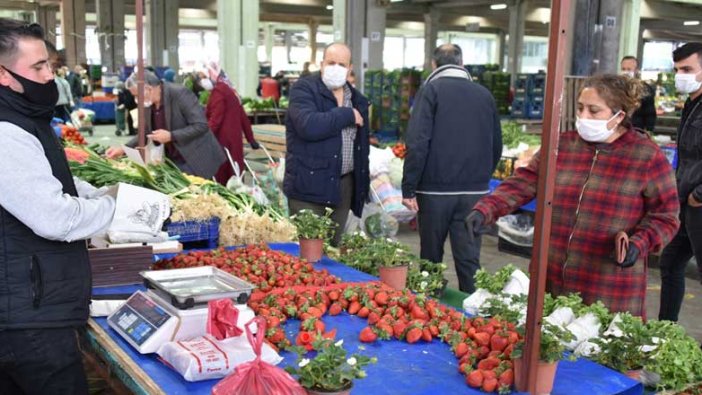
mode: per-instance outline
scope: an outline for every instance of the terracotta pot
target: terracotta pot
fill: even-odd
[[[308,395],[350,395],[352,387],[353,387],[353,382],[351,382],[346,386],[348,387],[337,391],[329,391],[317,389],[311,389],[305,388],[307,392]]]
[[[536,395],[543,394],[550,394],[552,390],[559,361],[550,363],[539,361],[537,372]],[[522,359],[518,357],[518,359],[513,360],[515,383],[515,387],[518,391],[523,392],[527,391],[527,383],[521,379]]]
[[[299,239],[300,251],[300,258],[304,258],[309,262],[313,263],[317,262],[321,259],[323,250],[323,239]]]
[[[401,290],[405,289],[406,285],[408,269],[408,265],[401,265],[403,266],[387,267],[379,267],[379,275],[381,282],[382,282],[397,290]]]

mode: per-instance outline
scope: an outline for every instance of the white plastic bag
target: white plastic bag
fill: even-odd
[[[179,373],[189,382],[221,378],[233,372],[238,365],[254,360],[256,356],[245,335],[234,337],[219,341],[210,335],[206,335],[187,341],[168,342],[161,346],[157,352],[163,361]],[[280,363],[282,359],[269,345],[263,343],[261,356],[263,361],[273,365]]]
[[[388,171],[390,162],[395,156],[391,148],[381,149],[371,146],[369,154],[369,172],[371,178],[381,173],[387,173]]]
[[[587,358],[598,354],[602,350],[598,344],[588,341],[584,341],[577,346],[573,351],[575,355]]]
[[[624,335],[623,331],[619,328],[618,323],[622,323],[622,319],[619,313],[617,313],[613,318],[609,326],[606,331],[603,332],[603,336],[608,337],[610,336],[619,338],[623,336]]]
[[[588,313],[575,320],[566,327],[567,330],[571,331],[575,338],[573,341],[565,343],[566,348],[572,351],[581,343],[594,338],[599,335],[601,324],[598,318],[593,313]]]
[[[516,269],[510,276],[510,278],[504,287],[503,292],[510,295],[524,295],[528,294],[529,288],[529,279],[523,271]]]
[[[465,312],[473,316],[478,314],[481,308],[483,308],[486,300],[491,298],[495,295],[484,289],[480,288],[463,300],[462,306]]]
[[[549,323],[560,327],[565,328],[576,319],[573,310],[569,307],[561,307],[554,310],[549,316],[545,317],[545,321]]]
[[[498,236],[518,246],[531,247],[533,244],[534,227],[532,218],[528,215],[524,214],[514,214],[501,217],[497,220],[496,224],[498,228]]]
[[[124,183],[119,183],[115,191],[109,192],[116,200],[116,204],[115,211],[112,222],[108,229],[108,234],[131,233],[149,235],[153,237],[160,236],[162,227],[164,222],[170,215],[170,200],[168,196],[160,192]]]

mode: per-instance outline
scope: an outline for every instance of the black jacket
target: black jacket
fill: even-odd
[[[402,186],[403,198],[413,198],[417,191],[428,192],[476,192],[487,191],[491,176],[501,156],[502,150],[502,137],[500,121],[494,99],[489,91],[481,85],[472,82],[464,68],[456,66],[444,66],[434,71],[416,97],[406,137],[407,155],[405,160]]]
[[[645,95],[641,100],[640,106],[632,115],[632,123],[635,128],[652,132],[654,131],[657,116],[655,104],[655,89],[646,83],[644,83]]]
[[[7,329],[74,327],[85,325],[88,317],[91,288],[91,270],[85,241],[66,242],[54,241],[42,238],[0,206],[0,270],[3,274],[0,278],[0,330]],[[78,196],[63,149],[50,124],[52,108],[47,111],[32,111],[33,105],[8,92],[5,88],[0,88],[0,120],[12,123],[36,136],[43,148],[53,174],[63,185],[63,192],[72,196]]]
[[[355,117],[352,108],[339,107],[333,94],[323,83],[320,75],[316,74],[299,80],[292,86],[286,122],[286,140],[287,146],[284,191],[288,198],[331,206],[340,204],[340,178],[342,162],[342,129],[355,123]],[[359,218],[368,195],[370,182],[369,174],[368,101],[360,92],[349,86],[352,92],[352,106],[359,111],[364,120],[364,126],[358,128],[354,144],[354,195],[352,199],[352,210]]]
[[[677,134],[678,166],[676,170],[676,175],[679,198],[681,202],[686,202],[690,193],[694,193],[695,200],[702,201],[702,96],[698,96],[694,101],[688,100],[685,105]]]

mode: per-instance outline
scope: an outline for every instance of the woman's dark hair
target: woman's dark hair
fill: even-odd
[[[625,113],[625,117],[622,123],[625,126],[631,126],[631,116],[636,109],[640,106],[641,99],[644,95],[645,89],[643,84],[640,80],[621,75],[611,74],[599,74],[586,79],[579,93],[579,96],[585,88],[592,88],[596,90],[598,94],[605,102],[610,109],[615,113],[621,110]]]

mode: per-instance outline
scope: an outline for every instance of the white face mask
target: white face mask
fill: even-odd
[[[338,65],[328,65],[324,67],[322,74],[322,79],[325,85],[330,89],[337,89],[343,86],[346,82],[347,77],[348,73],[348,68],[342,66],[337,64]]]
[[[636,76],[634,71],[621,71],[620,75],[627,76],[630,78],[635,78],[635,76]]]
[[[200,80],[200,84],[204,90],[210,91],[213,89],[213,85],[212,81],[208,78],[204,78]]]
[[[699,90],[702,85],[702,81],[697,81],[696,77],[700,72],[693,74],[675,74],[675,87],[677,91],[688,94],[693,93]]]
[[[576,118],[576,126],[578,134],[586,141],[590,142],[599,143],[604,142],[613,134],[616,129],[617,125],[610,129],[607,128],[607,124],[619,115],[620,110],[607,120],[587,119]]]

